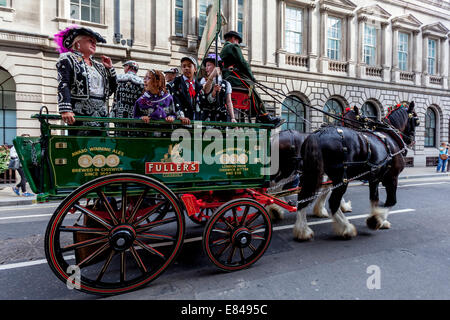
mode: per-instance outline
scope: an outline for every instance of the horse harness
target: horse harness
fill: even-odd
[[[399,154],[405,155],[407,154],[402,154],[408,151],[407,150],[403,140],[399,137],[403,143],[403,147],[399,152],[392,153],[391,147],[388,142],[386,136],[381,133],[372,131],[367,129],[361,130],[363,131],[362,135],[363,139],[366,143],[367,149],[367,156],[366,160],[362,161],[348,161],[349,151],[344,138],[344,131],[340,128],[336,128],[337,133],[340,135],[342,144],[342,150],[344,154],[343,171],[344,169],[343,178],[343,183],[348,184],[352,180],[356,179],[356,176],[349,180],[347,173],[348,166],[352,166],[363,165],[367,166],[371,169],[357,177],[360,177],[368,173],[374,176],[376,171],[390,162],[393,158]],[[369,161],[372,155],[370,141],[365,133],[369,133],[374,135],[384,146],[386,150],[387,154],[386,158],[379,163],[373,163]],[[385,175],[387,171],[382,174],[381,178]],[[393,131],[396,135],[398,134],[394,131]],[[360,135],[359,131],[357,134]],[[388,168],[391,166],[389,164]]]

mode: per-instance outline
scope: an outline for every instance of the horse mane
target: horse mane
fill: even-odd
[[[404,124],[408,117],[408,112],[406,107],[402,106],[398,106],[397,108],[390,110],[388,114],[386,115],[385,119],[389,119],[388,120],[394,127],[398,128]],[[403,112],[397,112],[399,111],[405,111]]]

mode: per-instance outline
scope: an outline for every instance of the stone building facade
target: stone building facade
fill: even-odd
[[[425,165],[428,157],[435,157],[440,142],[450,140],[449,120],[450,116],[450,39],[450,0],[222,0],[222,12],[228,20],[222,31],[237,30],[243,35],[242,48],[251,65],[256,78],[270,94],[262,94],[271,111],[288,120],[284,127],[310,132],[329,119],[307,105],[337,113],[349,106],[359,106],[367,115],[381,119],[386,113],[386,107],[402,102],[414,100],[422,125],[418,128],[415,148],[408,154],[414,157],[414,165]],[[45,104],[53,114],[57,112],[56,93],[57,84],[55,66],[58,56],[52,40],[53,34],[73,23],[89,27],[106,37],[108,44],[98,46],[97,52],[111,57],[119,73],[125,60],[132,59],[138,61],[142,77],[149,68],[163,69],[179,65],[180,58],[185,54],[196,55],[206,16],[206,10],[209,0],[0,0],[0,143],[10,143],[13,136],[25,133],[38,134],[38,122],[29,118]]]

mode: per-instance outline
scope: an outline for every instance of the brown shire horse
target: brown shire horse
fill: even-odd
[[[366,221],[369,228],[377,230],[387,223],[388,209],[396,204],[396,196],[398,177],[405,166],[403,158],[407,151],[406,147],[414,144],[415,128],[420,124],[414,109],[414,102],[411,102],[408,108],[401,106],[392,111],[386,116],[384,125],[379,125],[377,130],[362,130],[358,131],[344,127],[330,126],[322,128],[308,136],[302,146],[303,173],[301,183],[300,199],[307,199],[314,195],[321,184],[323,175],[327,174],[335,187],[329,199],[329,206],[332,214],[334,230],[339,235],[345,238],[350,238],[356,236],[356,228],[350,224],[340,209],[340,202],[348,186],[348,179],[364,174],[361,178],[369,180],[370,197],[372,208],[371,213]],[[306,201],[298,204],[297,219],[293,230],[295,239],[306,240],[313,238],[313,232],[308,226],[306,220],[306,208],[311,201]],[[380,182],[385,186],[387,195],[383,209],[378,206],[379,199],[378,186]]]

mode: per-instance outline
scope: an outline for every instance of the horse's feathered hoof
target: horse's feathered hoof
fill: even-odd
[[[381,228],[383,224],[383,220],[376,216],[369,216],[371,217],[367,218],[366,223],[367,227],[373,230],[377,230]]]
[[[352,212],[351,200],[350,202],[350,200],[346,202],[342,199],[340,206],[342,212]]]
[[[391,223],[389,221],[385,220],[380,228],[381,229],[390,229],[391,227]]]
[[[334,223],[333,226],[336,234],[346,240],[349,240],[357,236],[357,231],[354,225],[349,223],[348,223],[344,226]]]
[[[329,218],[330,216],[326,208],[324,207],[314,207],[313,212],[314,216],[318,217],[319,218]]]
[[[296,240],[301,241],[307,241],[312,240],[314,236],[314,232],[308,227],[301,229],[294,227],[293,229],[294,237]]]

